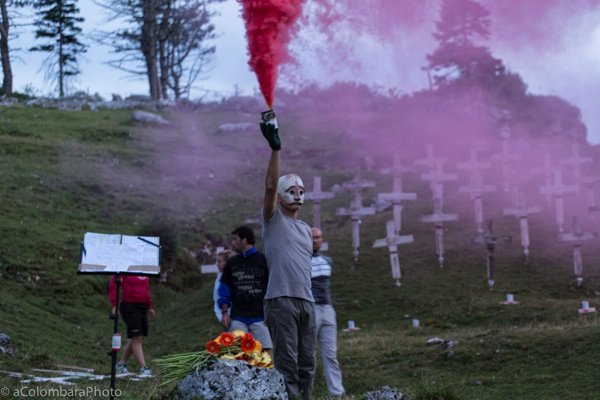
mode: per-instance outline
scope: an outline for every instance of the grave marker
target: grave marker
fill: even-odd
[[[583,282],[583,268],[581,247],[584,241],[595,239],[598,236],[597,233],[583,233],[579,224],[577,215],[573,217],[572,233],[559,233],[557,241],[573,243],[573,262],[574,274],[576,278],[576,282],[578,286],[581,286]]]
[[[495,235],[493,228],[493,221],[488,218],[484,234],[477,235],[472,241],[473,244],[483,244],[486,246],[487,254],[487,282],[490,289],[492,289],[495,283],[494,276],[495,272],[494,253],[496,244],[500,242],[505,242],[510,243],[512,239],[510,235]]]
[[[472,174],[477,174],[483,171],[491,168],[491,163],[478,160],[477,153],[477,149],[471,149],[469,153],[469,158],[466,162],[462,162],[457,164],[457,169],[466,171]]]
[[[313,201],[313,226],[321,229],[321,201],[324,200],[333,198],[335,194],[332,192],[323,192],[321,189],[321,177],[316,175],[313,179],[313,191],[305,193],[305,199]]]
[[[255,216],[251,216],[247,217],[244,221],[244,224],[254,226],[261,225],[262,211],[262,207]]]
[[[350,208],[340,208],[336,211],[336,215],[341,216],[350,216],[352,223],[352,240],[354,260],[357,261],[358,259],[360,243],[360,225],[362,222],[361,217],[368,215],[375,215],[375,207],[363,207],[361,191],[367,188],[374,187],[376,182],[361,179],[360,173],[360,169],[357,169],[354,179],[343,184],[342,185],[343,188],[350,191],[352,195],[352,198]]]
[[[394,162],[393,166],[382,170],[383,173],[391,173],[393,176],[393,189],[391,193],[381,193],[376,196],[380,200],[390,201],[393,206],[393,221],[395,230],[394,233],[398,235],[402,227],[402,201],[409,200],[417,200],[417,193],[406,193],[402,191],[402,173],[413,169],[410,167],[403,167],[400,162],[398,155],[394,156]]]
[[[510,133],[504,132],[502,135],[501,152],[492,156],[492,159],[499,161],[501,165],[501,171],[503,183],[503,190],[507,192],[510,190],[510,166],[513,162],[521,159],[521,157],[510,149]]]
[[[579,185],[565,185],[562,181],[562,171],[559,169],[554,169],[554,183],[553,185],[540,188],[540,193],[552,195],[554,199],[555,211],[555,219],[557,226],[558,232],[562,233],[564,229],[564,195],[571,193],[579,193]]]
[[[581,180],[586,189],[586,195],[588,210],[591,212],[600,211],[600,208],[597,203],[596,198],[596,190],[595,186],[600,183],[600,176],[589,176],[587,177],[583,177]]]
[[[545,187],[551,187],[552,183],[554,171],[556,168],[552,165],[550,153],[545,152],[544,155],[544,161],[541,167],[532,168],[531,172],[535,174],[539,174],[543,176],[544,182]],[[549,207],[552,207],[553,197],[551,193],[545,193],[544,196]]]
[[[435,165],[439,162],[445,162],[447,158],[443,157],[438,157],[434,155],[433,146],[429,144],[426,147],[426,157],[420,159],[416,159],[414,163],[417,166],[421,166],[425,167],[430,170],[435,168]]]
[[[200,268],[200,272],[203,274],[207,274],[216,273],[220,272],[218,271],[217,262],[216,264],[218,254],[220,254],[223,250],[224,252],[224,247],[220,246],[218,246],[217,248],[216,246],[215,257],[215,261],[213,264],[209,264],[201,265]]]
[[[425,222],[434,223],[435,235],[436,254],[441,268],[443,268],[444,260],[444,247],[443,240],[444,222],[454,221],[458,220],[458,214],[449,214],[443,213],[441,205],[441,201],[438,199],[434,199],[434,210],[433,214],[428,215],[421,217],[420,221]]]
[[[454,173],[448,173],[443,170],[443,161],[438,161],[430,171],[425,173],[421,174],[422,179],[430,182],[431,189],[433,194],[432,199],[440,199],[440,204],[443,208],[443,198],[444,194],[443,187],[443,183],[446,182],[454,181],[458,179],[458,175]]]
[[[527,206],[523,195],[519,191],[515,195],[515,207],[505,208],[503,210],[503,214],[507,216],[514,216],[518,218],[520,226],[520,232],[521,244],[526,261],[529,261],[529,248],[530,242],[528,224],[528,215],[541,212],[541,207],[537,206]]]
[[[483,184],[483,179],[480,173],[476,172],[471,175],[471,181],[469,185],[463,186],[459,186],[459,193],[469,193],[474,203],[474,208],[476,228],[476,232],[480,233],[484,233],[483,224],[483,202],[482,197],[483,193],[495,192],[497,190],[495,185],[487,184]]]
[[[581,180],[581,167],[586,164],[592,163],[593,159],[590,157],[585,157],[581,156],[580,151],[580,145],[577,143],[573,143],[571,149],[571,154],[569,157],[560,160],[560,164],[564,166],[568,166],[573,167],[573,177],[578,184]]]
[[[373,244],[372,248],[388,247],[390,258],[390,262],[393,278],[397,287],[401,287],[401,272],[398,254],[398,245],[412,243],[414,240],[413,235],[398,235],[395,231],[395,226],[394,221],[388,221],[386,224],[386,228],[387,236],[382,239],[376,239]]]

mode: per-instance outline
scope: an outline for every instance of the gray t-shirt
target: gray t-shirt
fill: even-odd
[[[311,290],[312,252],[312,238],[310,227],[301,220],[287,217],[278,206],[273,216],[267,222],[263,214],[262,222],[263,226],[262,233],[264,252],[269,270],[269,277],[265,300],[280,297],[294,297],[314,302]]]

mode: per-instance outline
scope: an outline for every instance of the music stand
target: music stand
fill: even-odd
[[[109,317],[114,320],[113,335],[118,334],[120,293],[120,275],[137,275],[158,276],[160,272],[160,241],[159,237],[128,236],[119,234],[106,234],[87,232],[81,244],[80,261],[77,274],[104,275],[115,275],[117,295],[116,300],[116,314]],[[110,400],[114,399],[116,376],[116,361],[118,349],[111,348],[108,354],[111,358],[111,365]]]

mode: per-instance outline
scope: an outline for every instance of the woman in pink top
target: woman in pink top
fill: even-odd
[[[152,375],[151,370],[146,367],[143,350],[143,337],[148,335],[148,315],[155,316],[148,277],[135,275],[125,275],[120,277],[121,281],[121,301],[119,307],[119,311],[127,327],[127,340],[120,359],[116,366],[118,374],[124,374],[129,372],[126,364],[132,353],[139,365],[139,375],[148,376]],[[110,279],[109,288],[109,297],[112,307],[111,313],[116,314],[116,302],[117,294],[115,276]]]

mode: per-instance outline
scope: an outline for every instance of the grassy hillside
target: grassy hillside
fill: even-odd
[[[213,276],[201,276],[186,249],[197,249],[209,239],[222,242],[236,225],[258,213],[268,149],[258,131],[222,132],[217,129],[222,122],[255,122],[257,116],[219,109],[169,114],[175,125],[162,129],[133,125],[129,111],[71,112],[16,107],[0,109],[0,330],[11,337],[18,351],[16,357],[0,355],[0,370],[22,371],[59,364],[79,365],[108,374],[111,360],[106,356],[112,330],[106,293],[108,276],[78,276],[79,244],[85,232],[136,234],[155,231],[177,242],[178,248],[166,259],[164,267],[170,269],[168,285],[152,282],[158,312],[145,347],[150,366],[154,357],[197,349],[220,331],[212,313]],[[524,264],[520,250],[516,220],[494,214],[496,232],[510,232],[516,240],[496,247],[496,285],[492,291],[486,285],[485,248],[472,244],[472,203],[459,201],[455,188],[448,187],[448,211],[460,213],[461,221],[446,224],[446,266],[440,269],[435,256],[432,225],[418,222],[418,216],[431,211],[425,186],[412,175],[404,188],[418,191],[421,201],[405,205],[403,229],[415,236],[415,243],[400,248],[403,277],[400,289],[392,282],[387,249],[370,249],[373,240],[385,236],[385,221],[391,218],[391,210],[362,220],[360,260],[353,262],[350,221],[336,218],[335,208],[349,205],[347,192],[323,204],[323,228],[335,262],[334,297],[340,329],[352,318],[361,329],[352,333],[339,332],[339,354],[349,398],[359,398],[362,393],[390,384],[409,394],[409,399],[595,399],[600,392],[599,325],[596,314],[581,316],[576,313],[582,299],[596,306],[600,280],[598,241],[583,245],[585,284],[579,288],[573,283],[570,245],[556,245],[554,237],[542,229],[546,222],[540,217],[531,218],[531,261]],[[336,127],[319,126],[305,115],[289,113],[279,122],[290,128],[284,134],[284,171],[299,171],[310,189],[312,176],[321,175],[324,189],[351,178],[362,145]],[[167,393],[156,380],[148,384],[118,382],[126,399],[159,398]],[[391,178],[368,171],[365,176],[379,183],[365,194],[365,200],[391,188]],[[430,337],[455,338],[459,343],[450,351],[424,345]],[[319,369],[315,390],[316,398],[326,398],[326,387]],[[0,386],[19,388],[18,380],[0,375]],[[499,305],[507,292],[515,294],[518,306]],[[312,221],[310,202],[302,213],[303,220]],[[410,327],[413,317],[421,320],[420,329]],[[351,116],[362,123],[364,115]],[[499,208],[491,199],[490,210]]]

